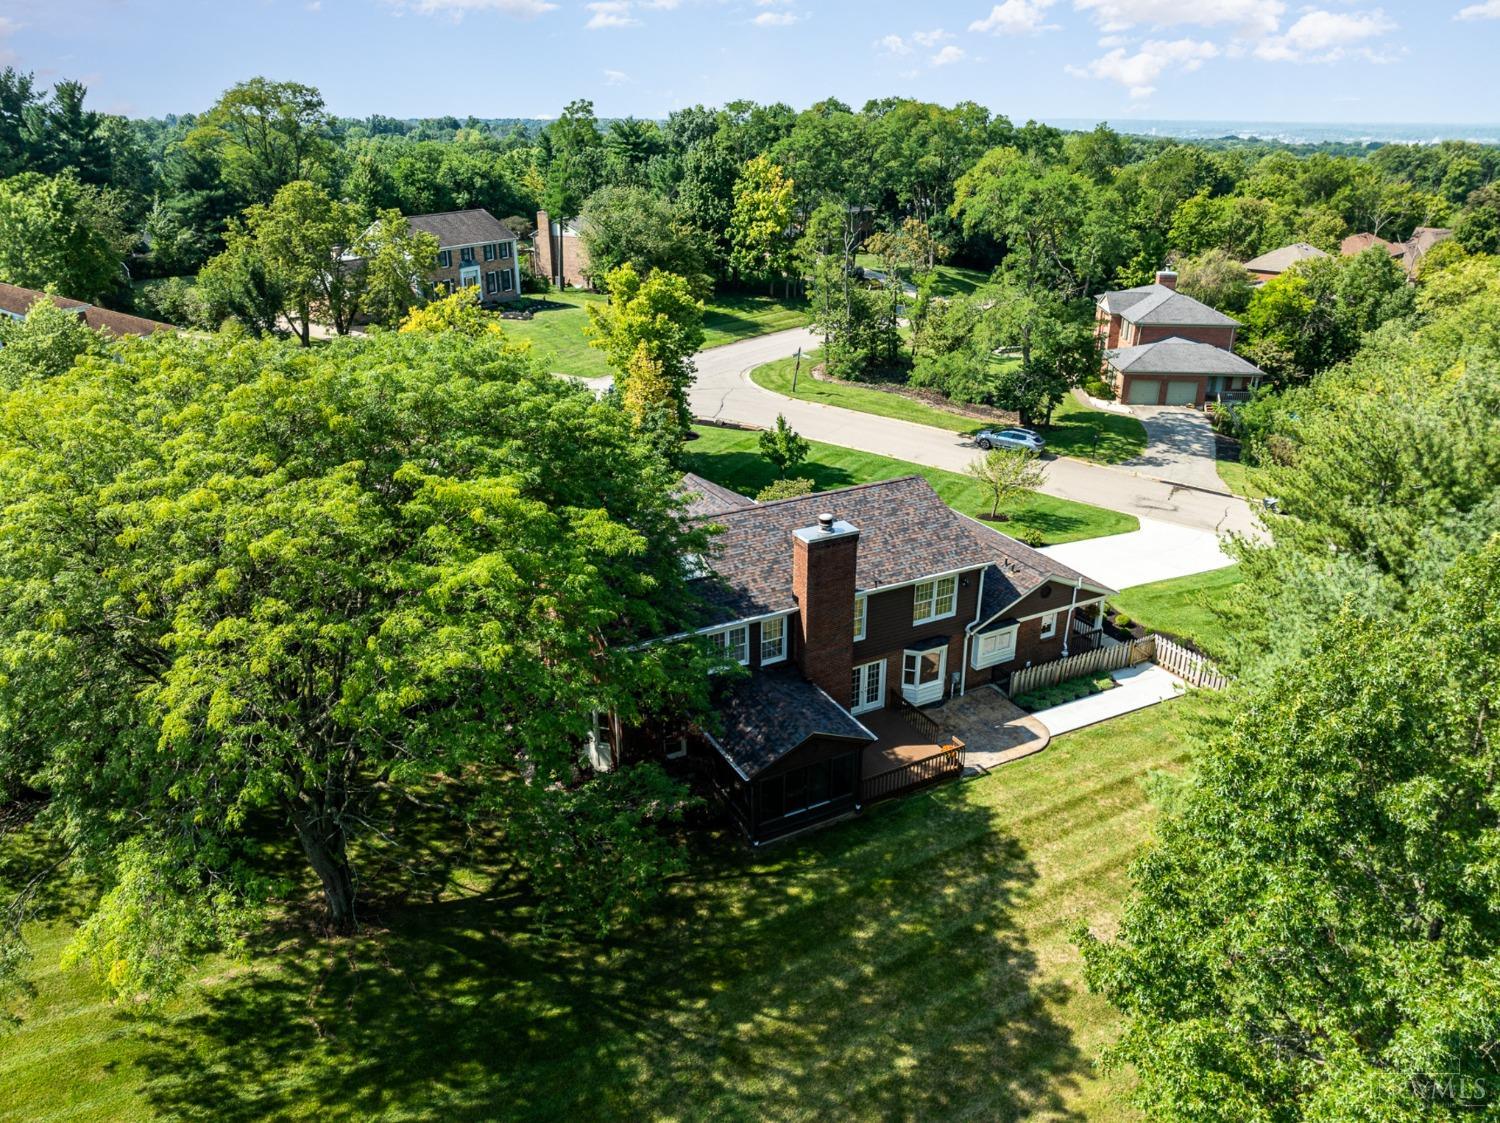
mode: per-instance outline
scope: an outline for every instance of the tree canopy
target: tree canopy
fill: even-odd
[[[502,339],[415,332],[339,342],[313,352],[244,337],[138,339],[7,391],[0,420],[0,791],[44,791],[46,818],[77,855],[102,871],[104,891],[79,945],[123,992],[168,982],[183,946],[283,883],[267,847],[297,845],[321,886],[333,924],[347,928],[359,917],[361,841],[387,829],[394,803],[416,792],[444,799],[434,775],[464,776],[457,813],[489,811],[541,883],[603,925],[647,896],[676,857],[655,824],[676,815],[684,794],[646,763],[605,779],[580,771],[580,745],[595,710],[633,718],[665,696],[691,699],[707,680],[693,645],[638,646],[633,640],[676,633],[692,621],[693,601],[679,558],[703,545],[678,522],[673,475],[607,404],[533,367]],[[129,920],[143,898],[165,892],[200,922],[155,929]],[[562,829],[580,850],[563,870],[537,833]]]

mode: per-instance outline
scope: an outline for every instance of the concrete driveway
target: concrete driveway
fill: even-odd
[[[1137,585],[1210,571],[1233,564],[1234,560],[1224,552],[1220,538],[1196,528],[1155,519],[1142,518],[1140,531],[1041,548],[1041,552],[1119,591]]]
[[[1131,413],[1141,421],[1146,430],[1148,442],[1143,454],[1121,465],[1171,482],[1225,494],[1229,493],[1215,469],[1215,442],[1211,425],[1206,413],[1183,407],[1161,406],[1131,406]]]
[[[688,398],[694,416],[770,428],[780,412],[803,437],[962,473],[981,452],[965,437],[942,429],[786,397],[758,387],[748,375],[758,365],[817,347],[821,339],[807,329],[792,329],[701,351],[695,358],[698,374]],[[1255,533],[1255,524],[1248,505],[1232,495],[1203,492],[1158,478],[1143,470],[1099,465],[1067,457],[1045,460],[1043,493],[1194,529],[1206,536],[1203,550],[1223,532]]]

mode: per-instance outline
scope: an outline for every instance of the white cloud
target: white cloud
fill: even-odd
[[[933,55],[929,60],[933,66],[941,66],[950,65],[962,61],[966,56],[962,48],[949,44]]]
[[[1058,29],[1058,25],[1045,23],[1045,11],[1054,4],[1056,0],[1007,0],[994,6],[988,16],[974,21],[969,26],[969,31],[995,34],[1023,35]]]
[[[954,37],[943,29],[939,28],[929,31],[914,32],[912,38],[915,43],[922,47],[931,48]]]
[[[636,25],[640,22],[630,14],[630,0],[597,0],[585,6],[592,14],[584,29],[591,30],[615,29]]]
[[[1462,9],[1456,14],[1455,19],[1462,20],[1500,19],[1500,0],[1487,0],[1483,2],[1470,5]]]
[[[783,11],[765,11],[756,16],[751,22],[757,26],[764,27],[775,27],[788,26],[798,22],[801,17],[794,13]]]
[[[611,69],[606,69],[602,71],[606,86],[618,86],[630,84],[632,80],[629,75],[622,71]]]
[[[1351,51],[1367,58],[1377,58],[1365,44],[1396,29],[1396,24],[1379,9],[1364,11],[1338,12],[1315,10],[1305,13],[1283,33],[1267,39],[1258,46],[1255,53],[1260,58],[1273,61],[1299,61],[1322,62],[1336,61],[1347,56]]]
[[[407,6],[422,14],[448,14],[457,19],[470,12],[494,11],[520,17],[533,17],[556,9],[557,5],[549,0],[412,0]]]
[[[1285,0],[1073,0],[1076,10],[1092,12],[1105,31],[1122,31],[1141,25],[1162,28],[1182,26],[1232,26],[1249,35],[1267,35],[1275,32],[1287,7]]]
[[[906,55],[911,53],[913,48],[903,40],[901,36],[894,34],[888,34],[875,42],[876,48],[889,55]]]
[[[1155,91],[1155,81],[1169,68],[1189,72],[1199,69],[1205,60],[1217,58],[1221,51],[1213,43],[1184,38],[1172,41],[1151,40],[1141,43],[1135,54],[1128,54],[1126,48],[1119,47],[1092,61],[1085,67],[1066,67],[1068,73],[1078,76],[1112,80],[1126,86],[1132,98],[1145,98]]]

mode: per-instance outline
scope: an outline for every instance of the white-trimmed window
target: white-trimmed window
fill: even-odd
[[[713,647],[733,661],[746,666],[749,661],[748,637],[749,633],[748,625],[738,625],[708,634],[708,640]]]
[[[760,663],[764,665],[783,661],[787,656],[786,617],[779,616],[763,620],[760,625]]]
[[[1040,628],[1040,639],[1052,639],[1056,634],[1058,622],[1058,612],[1052,612],[1041,617]]]
[[[1010,627],[989,632],[976,636],[973,643],[971,661],[974,669],[981,669],[1009,661],[1015,657],[1018,626],[1014,625]]]
[[[914,586],[913,623],[917,624],[952,616],[956,611],[957,576],[947,576],[931,581],[919,582]]]
[[[866,635],[868,604],[868,597],[864,594],[856,594],[854,602],[854,620],[853,637],[855,641],[863,640]]]

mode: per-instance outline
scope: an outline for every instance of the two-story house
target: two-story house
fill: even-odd
[[[492,306],[516,300],[521,294],[516,234],[482,207],[468,210],[409,216],[406,221],[412,228],[431,234],[438,240],[439,249],[432,276],[438,290],[449,293],[464,287],[477,287],[482,304]]]
[[[687,515],[695,524],[719,527],[700,581],[710,615],[697,635],[750,672],[722,685],[713,721],[700,728],[625,729],[607,722],[596,735],[594,757],[604,767],[629,757],[696,755],[707,762],[719,792],[752,841],[772,839],[860,809],[869,777],[891,766],[893,753],[913,739],[905,715],[992,682],[1004,687],[1012,671],[1085,648],[1097,627],[1099,606],[1110,590],[1020,542],[950,509],[922,477],[910,477],[761,504],[690,475],[683,486],[693,496]]]
[[[1177,273],[1165,269],[1157,273],[1155,283],[1101,294],[1096,300],[1096,334],[1104,353],[1104,375],[1121,402],[1133,405],[1203,406],[1209,397],[1244,396],[1256,383],[1263,372],[1232,352],[1238,321],[1177,290]]]

